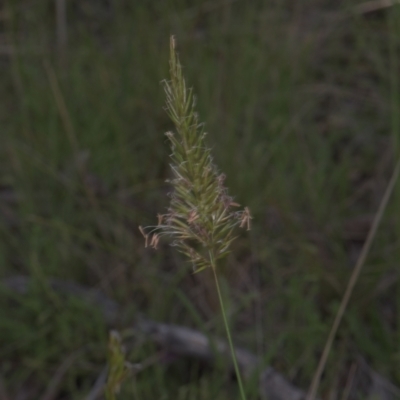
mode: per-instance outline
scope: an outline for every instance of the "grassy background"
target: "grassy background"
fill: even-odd
[[[0,163],[0,236],[1,278],[21,274],[32,276],[33,286],[26,298],[0,289],[0,375],[9,393],[34,399],[42,396],[65,361],[73,360],[60,381],[55,398],[81,399],[87,394],[105,364],[107,328],[96,311],[74,299],[65,300],[47,286],[45,277],[56,277],[98,288],[135,316],[138,311],[157,321],[176,323],[223,335],[223,329],[211,276],[206,272],[192,277],[191,267],[164,242],[158,252],[146,250],[137,225],[151,225],[168,204],[169,151],[164,132],[173,128],[164,110],[164,95],[160,81],[168,77],[168,36],[175,33],[187,79],[197,92],[199,113],[206,124],[217,165],[227,174],[227,185],[238,203],[249,205],[254,217],[252,230],[239,238],[223,269],[225,293],[230,296],[229,311],[236,342],[254,351],[300,387],[308,387],[348,280],[399,153],[400,125],[399,49],[400,11],[398,6],[365,15],[351,12],[358,1],[329,2],[261,1],[199,2],[186,0],[150,1],[67,1],[67,44],[64,48],[57,39],[54,1],[8,1],[1,13],[0,89],[2,93]],[[341,326],[321,386],[321,395],[340,395],[350,367],[359,354],[366,358],[370,365],[394,383],[400,386],[400,292],[399,288],[400,226],[399,208],[400,189],[397,185]],[[220,370],[197,377],[196,368],[178,365],[171,368],[157,362],[125,385],[120,399],[227,399],[233,396],[227,377]],[[143,362],[156,351],[135,337],[131,362]],[[124,320],[118,328],[129,326]]]

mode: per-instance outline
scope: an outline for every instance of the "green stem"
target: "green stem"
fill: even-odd
[[[225,308],[220,287],[216,269],[216,265],[214,257],[212,253],[210,252],[211,265],[213,272],[217,291],[221,308],[223,319],[227,334],[229,344],[234,366],[235,372],[236,374],[242,400],[246,400],[246,397],[240,371],[238,365],[234,347],[228,322],[225,310]]]

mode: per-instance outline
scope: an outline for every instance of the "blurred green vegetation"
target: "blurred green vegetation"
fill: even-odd
[[[48,276],[96,287],[129,311],[133,321],[138,311],[157,321],[178,323],[216,334],[223,333],[216,295],[209,274],[191,275],[191,268],[165,241],[157,252],[145,248],[137,226],[154,224],[168,204],[169,150],[164,132],[173,128],[164,110],[164,94],[160,81],[168,77],[169,35],[175,33],[186,78],[197,95],[200,117],[206,124],[216,163],[227,176],[227,186],[237,202],[249,206],[254,218],[251,232],[241,235],[223,269],[225,292],[232,300],[228,308],[236,342],[254,351],[300,387],[308,387],[351,272],[399,153],[400,129],[400,6],[369,13],[353,12],[358,1],[205,1],[179,0],[157,1],[68,0],[65,17],[67,41],[60,30],[63,19],[56,20],[55,1],[7,1],[1,12],[0,89],[2,93],[0,164],[0,242],[1,278],[22,274],[33,278],[32,288],[26,296],[0,291],[0,374],[9,393],[28,392],[28,398],[39,398],[54,379],[55,373],[68,357],[77,357],[58,384],[58,398],[81,399],[87,394],[104,367],[106,356],[107,328],[96,311],[76,301],[63,299],[45,283]],[[365,357],[370,365],[394,383],[400,386],[400,270],[400,188],[398,184],[337,335],[321,387],[321,395],[343,389],[349,366],[358,355]],[[125,384],[120,399],[229,399],[233,389],[221,371],[198,376],[195,369],[154,365]],[[139,341],[134,343],[130,361],[137,364],[155,351]],[[127,320],[115,329],[130,326]]]

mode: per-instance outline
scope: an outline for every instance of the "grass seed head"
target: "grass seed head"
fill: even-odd
[[[204,141],[206,134],[195,110],[195,99],[192,89],[187,89],[180,62],[176,50],[176,42],[172,35],[170,42],[170,80],[164,82],[167,104],[166,109],[175,126],[176,133],[167,132],[166,135],[170,142],[171,150],[171,166],[173,177],[171,181],[174,190],[170,196],[171,200],[167,215],[158,215],[158,226],[148,235],[141,229],[147,245],[149,241],[151,247],[157,248],[160,236],[159,231],[174,238],[173,245],[190,259],[196,271],[215,266],[215,262],[229,253],[229,246],[234,238],[233,234],[235,226],[250,229],[250,212],[247,207],[242,211],[232,211],[232,207],[239,207],[228,194],[228,189],[224,186],[225,174],[219,172],[212,159],[211,150],[206,146]]]

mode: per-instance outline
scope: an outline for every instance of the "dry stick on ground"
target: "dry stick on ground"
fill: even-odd
[[[392,175],[382,199],[368,235],[354,269],[352,273],[347,287],[334,321],[321,357],[306,400],[314,400],[319,386],[320,380],[328,358],[333,342],[347,306],[355,285],[357,281],[375,236],[382,217],[392,193],[400,171],[400,160],[398,160]]]
[[[214,338],[210,338],[204,334],[193,329],[176,325],[159,323],[141,318],[136,325],[136,328],[159,346],[164,349],[173,356],[187,357],[205,362],[210,365],[215,363],[216,356],[215,351],[220,355],[224,361],[232,374],[234,369],[230,354],[230,350],[227,341]],[[262,367],[261,359],[245,349],[237,347],[235,347],[235,352],[238,366],[244,378],[251,380],[255,373],[259,376],[259,394],[262,399],[277,400],[304,400],[305,396],[305,392],[291,384],[284,376],[271,367]]]

